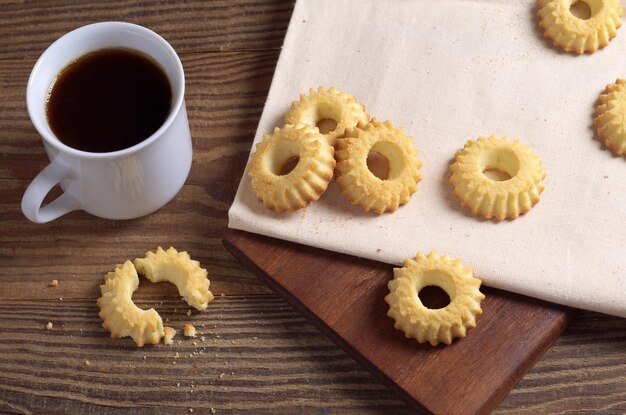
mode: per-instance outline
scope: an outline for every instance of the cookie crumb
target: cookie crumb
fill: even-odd
[[[191,310],[188,310],[186,314],[187,316],[191,316],[192,313]]]
[[[168,345],[172,345],[173,344],[173,340],[172,340],[176,334],[176,330],[170,327],[164,327],[164,336],[163,338],[164,344]]]
[[[89,360],[85,360],[84,363],[85,366],[90,366],[91,364]]]
[[[52,322],[48,322],[45,326],[45,327],[47,330],[51,330],[53,328],[53,324]]]
[[[189,412],[192,413],[193,413],[193,409],[191,408],[189,408]]]
[[[196,327],[191,324],[185,324],[184,327],[183,332],[184,336],[189,337],[196,337]]]
[[[174,357],[175,359],[180,357],[179,352],[176,352],[175,356]]]
[[[211,413],[213,414],[217,413],[216,412],[215,408],[211,407],[210,410]]]
[[[225,375],[225,373],[221,373],[219,376],[219,379],[222,379]]]
[[[57,287],[59,285],[59,281],[56,279],[54,279],[50,281],[49,286],[50,287]]]

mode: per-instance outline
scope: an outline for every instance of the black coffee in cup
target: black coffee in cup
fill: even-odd
[[[167,118],[171,108],[172,92],[170,83],[163,69],[148,57],[132,50],[119,48],[112,48],[91,52],[81,57],[61,71],[53,84],[47,100],[46,109],[49,126],[57,138],[66,145],[79,150],[98,153],[117,151],[136,145],[156,132]]]

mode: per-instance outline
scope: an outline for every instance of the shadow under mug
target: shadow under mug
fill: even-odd
[[[192,160],[191,137],[184,100],[184,72],[179,58],[173,48],[159,35],[145,27],[123,22],[101,22],[79,28],[58,39],[43,53],[32,70],[27,87],[27,106],[30,118],[41,137],[51,163],[38,174],[28,187],[22,199],[22,211],[29,220],[38,223],[49,222],[71,211],[81,209],[96,216],[109,219],[130,219],[146,215],[159,209],[172,199],[182,187],[189,173]],[[88,52],[111,47],[122,47],[132,49],[149,56],[161,66],[170,81],[172,90],[172,102],[169,115],[161,127],[147,139],[129,148],[107,153],[91,153],[75,149],[64,144],[53,134],[48,124],[46,114],[46,101],[52,82],[63,68]],[[47,205],[41,206],[45,197],[57,183],[62,188],[63,194]]]

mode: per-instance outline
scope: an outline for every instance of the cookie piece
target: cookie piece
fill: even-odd
[[[185,337],[196,337],[196,327],[191,324],[185,324],[184,326],[183,333]]]
[[[176,334],[176,330],[174,328],[170,327],[165,327],[164,330],[164,335],[163,340],[165,345],[172,345],[173,343],[173,338],[174,338]]]
[[[209,288],[210,284],[207,271],[201,267],[199,262],[191,259],[188,253],[184,251],[180,253],[171,246],[166,252],[159,246],[156,253],[148,251],[144,258],[135,258],[134,264],[138,272],[139,272],[152,282],[168,281],[176,285],[181,296],[188,304],[199,310],[205,310],[214,297]]]
[[[132,293],[138,288],[139,282],[137,272],[132,262],[128,261],[118,267],[113,272],[109,272],[105,277],[105,284],[100,286],[102,296],[96,301],[100,309],[99,315],[103,321],[102,326],[110,332],[112,338],[119,338],[129,336],[135,341],[136,345],[140,347],[146,344],[157,344],[164,335],[164,331],[162,319],[154,309],[143,310],[136,306],[132,300]]]

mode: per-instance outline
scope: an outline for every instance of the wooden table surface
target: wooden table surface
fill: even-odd
[[[227,214],[243,170],[293,6],[292,1],[254,0],[198,2],[134,1],[87,2],[73,0],[54,1],[0,1],[0,351],[0,413],[71,413],[116,414],[124,410],[134,414],[170,413],[277,414],[409,414],[411,410],[238,263],[222,246],[221,239],[227,227]],[[161,34],[178,51],[186,71],[187,89],[186,99],[194,146],[194,161],[187,183],[175,199],[157,213],[132,221],[108,221],[77,211],[46,225],[35,225],[23,218],[19,203],[27,185],[48,162],[36,130],[31,126],[25,107],[25,87],[33,64],[46,47],[61,35],[86,23],[116,19],[141,24]],[[585,312],[531,371],[527,374],[495,412],[515,414],[626,413],[626,319]],[[215,298],[206,312],[189,311],[171,285],[142,282],[134,298],[143,307],[154,306],[179,332],[174,345],[136,348],[130,339],[112,340],[102,327],[95,302],[104,274],[125,259],[137,257],[159,245],[187,250],[208,269]],[[188,321],[197,326],[203,337],[193,340],[183,338],[179,330]],[[59,287],[47,286],[51,279],[59,279]]]

